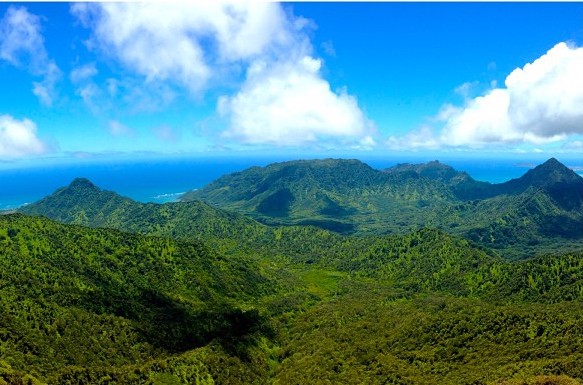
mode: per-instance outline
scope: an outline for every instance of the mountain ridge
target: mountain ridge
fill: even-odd
[[[402,163],[386,170],[375,170],[361,161],[336,159],[291,161],[256,167],[223,176],[201,189],[185,194],[181,200],[200,199],[214,206],[241,213],[269,225],[312,225],[345,234],[373,234],[406,232],[417,226],[437,227],[453,233],[469,237],[485,246],[499,248],[507,245],[516,248],[535,239],[537,244],[546,243],[552,238],[559,242],[562,237],[570,242],[583,237],[583,179],[553,157],[518,178],[499,184],[477,181],[470,176],[438,161],[414,165]],[[524,204],[530,200],[541,204]],[[549,223],[557,224],[554,229]]]
[[[436,161],[420,165],[400,164],[388,170],[378,171],[358,160],[326,159],[315,161],[290,161],[252,168],[223,176],[202,189],[193,192],[181,202],[165,204],[139,203],[110,191],[102,190],[87,179],[78,178],[48,197],[20,209],[24,214],[43,215],[62,222],[86,225],[93,227],[108,227],[155,235],[204,239],[225,248],[223,239],[231,239],[234,233],[239,241],[231,243],[231,249],[237,249],[237,242],[254,247],[262,237],[273,237],[273,231],[263,226],[312,226],[342,234],[369,235],[394,233],[403,234],[421,227],[432,227],[465,237],[483,246],[500,250],[509,255],[522,258],[541,250],[549,250],[555,247],[570,249],[583,239],[583,179],[556,160],[549,160],[519,178],[500,184],[474,181],[468,174]]]
[[[0,326],[3,348],[15,370],[10,369],[8,383],[20,384],[28,371],[49,383],[250,383],[323,381],[365,383],[453,384],[504,380],[515,376],[517,367],[525,379],[544,372],[581,378],[581,300],[583,296],[582,253],[552,254],[513,263],[458,236],[436,228],[418,228],[404,234],[345,236],[313,227],[299,226],[270,227],[199,201],[145,205],[102,189],[85,179],[77,179],[28,208],[37,215],[47,212],[61,219],[96,227],[105,225],[124,230],[92,229],[19,214],[0,217],[1,309],[7,310]],[[518,242],[519,249],[536,238],[536,225],[547,224],[555,231],[569,225],[563,213],[545,189],[533,185],[517,195],[500,195],[490,199],[467,201],[444,194],[438,210],[419,204],[423,187],[429,192],[448,186],[444,181],[434,181],[409,170],[400,175],[378,177],[395,183],[385,190],[373,179],[356,196],[374,195],[383,204],[381,192],[390,192],[403,221],[415,211],[423,222],[438,223],[439,218],[469,223],[479,237],[499,243]],[[281,172],[274,180],[290,178],[277,186],[276,193],[301,174],[310,182],[266,201],[264,211],[280,215],[277,198],[288,201],[288,210],[294,210],[298,191],[328,204],[320,212],[345,219],[358,214],[345,209],[341,194],[327,195],[309,184],[320,175],[318,166],[306,173],[298,169]],[[546,384],[561,384],[564,377],[543,377]],[[4,355],[0,360],[0,384],[6,378]],[[322,186],[334,186],[333,179],[323,179]],[[356,167],[368,176],[370,170],[355,163]],[[261,194],[271,197],[268,183]],[[51,363],[55,351],[60,364]]]

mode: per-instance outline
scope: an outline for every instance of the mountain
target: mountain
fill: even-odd
[[[514,195],[522,193],[530,189],[539,189],[545,192],[562,208],[566,210],[575,210],[583,207],[583,178],[554,158],[552,158],[544,163],[528,171],[520,178],[514,179],[502,184],[498,188],[501,193],[514,194]]]
[[[440,230],[423,228],[403,234],[367,236],[344,236],[318,228],[302,226],[268,227],[197,201],[159,205],[138,203],[99,188],[87,180],[79,179],[30,207],[38,215],[44,210],[64,220],[131,228],[145,234],[162,233],[177,236],[180,240],[108,229],[59,224],[48,219],[14,214],[0,217],[0,384],[42,383],[67,384],[179,384],[352,383],[449,384],[472,383],[513,384],[578,384],[583,377],[581,345],[583,282],[583,254],[579,253],[554,254],[512,263]],[[480,201],[458,201],[440,214],[447,219],[466,211],[468,216],[496,217],[509,212],[517,214],[501,218],[499,231],[537,210],[544,219],[557,207],[543,189],[533,186],[514,196],[502,195]],[[392,176],[392,181],[413,180],[432,181],[427,176]],[[239,252],[226,254],[219,250],[227,245]]]
[[[181,200],[201,199],[211,204],[248,215],[264,223],[272,225],[282,224],[289,225],[312,225],[346,234],[367,231],[366,227],[370,224],[373,232],[380,229],[379,216],[383,216],[386,211],[392,211],[397,222],[409,225],[423,225],[415,218],[406,218],[398,213],[402,207],[420,207],[428,204],[429,199],[435,206],[455,199],[448,190],[428,179],[405,173],[393,174],[380,172],[357,160],[325,159],[306,161],[306,160],[277,163],[263,167],[254,167],[241,172],[225,175],[201,189],[190,192],[184,195]]]
[[[257,167],[222,177],[200,190],[187,194],[182,202],[166,204],[140,203],[99,188],[86,179],[76,179],[68,186],[37,202],[22,208],[21,212],[31,215],[42,215],[58,221],[97,227],[106,227],[147,234],[202,240],[224,252],[239,253],[249,250],[259,250],[266,255],[278,254],[269,244],[277,237],[275,229],[264,225],[279,226],[309,225],[343,234],[363,235],[404,234],[422,227],[440,228],[450,233],[463,236],[483,246],[496,249],[509,258],[523,258],[542,253],[578,249],[583,239],[583,179],[554,159],[548,161],[514,180],[500,184],[476,182],[468,175],[436,161],[423,165],[399,165],[385,171],[378,171],[359,161],[327,159],[315,161],[295,161],[272,164],[263,168]],[[302,231],[292,228],[276,231],[285,239],[293,239]],[[480,199],[463,200],[462,196],[480,196]],[[298,240],[289,250],[300,247]]]
[[[33,204],[22,207],[19,211],[30,215],[40,215],[66,223],[70,223],[95,227],[107,227],[114,219],[120,211],[136,209],[137,205],[131,199],[123,197],[112,191],[102,190],[86,178],[76,178],[68,186],[60,188],[50,195]]]
[[[412,173],[421,177],[427,178],[437,182],[442,182],[451,192],[457,199],[466,200],[482,199],[493,196],[498,194],[493,189],[493,184],[486,182],[476,181],[470,175],[465,172],[459,172],[452,167],[436,160],[422,164],[399,164],[390,168],[383,170],[383,172],[391,174],[406,173]]]
[[[440,180],[445,182],[449,182],[453,179],[462,176],[467,176],[466,172],[458,172],[452,167],[435,160],[427,163],[419,164],[402,163],[392,167],[382,170],[384,172],[389,174],[398,173],[412,173],[434,180]]]
[[[117,383],[161,383],[155,378],[164,374],[171,378],[173,373],[168,373],[168,356],[176,356],[174,370],[181,368],[186,382],[194,383],[207,377],[218,376],[208,364],[214,360],[230,360],[233,370],[237,360],[228,352],[234,348],[241,349],[250,344],[251,334],[259,337],[262,322],[255,305],[261,298],[275,293],[276,284],[250,259],[228,258],[198,242],[184,242],[111,230],[59,224],[47,219],[13,214],[0,216],[0,347],[0,383],[22,384],[35,382],[27,380],[27,372],[46,383],[103,383],[104,376]]]
[[[475,181],[468,174],[436,161],[418,165],[402,164],[380,172],[357,160],[326,159],[322,160],[282,162],[262,167],[256,167],[222,177],[201,189],[187,193],[181,200],[201,199],[215,206],[245,214],[269,225],[312,225],[345,234],[367,234],[402,233],[424,226],[441,228],[449,232],[465,236],[485,246],[503,250],[512,249],[510,255],[524,257],[540,248],[552,250],[562,244],[566,247],[577,246],[583,239],[583,178],[554,159],[549,160],[519,178],[499,184]]]
[[[495,184],[475,180],[465,172],[460,172],[438,161],[434,161],[423,164],[399,164],[383,171],[387,173],[413,173],[419,176],[442,182],[446,184],[457,198],[463,200],[485,199],[501,195],[518,195],[533,187],[543,189],[550,193],[554,198],[568,209],[579,206],[583,197],[583,178],[554,158],[552,158],[528,171],[523,176],[503,183]]]
[[[57,190],[52,194],[38,201],[19,209],[19,212],[29,215],[42,216],[64,223],[82,225],[92,227],[104,227],[145,234],[178,238],[203,240],[208,244],[230,239],[234,234],[243,239],[247,239],[248,233],[263,232],[262,225],[242,215],[212,207],[201,201],[193,201],[186,203],[170,203],[166,204],[140,203],[119,195],[117,193],[101,189],[85,178],[77,178],[68,185]]]

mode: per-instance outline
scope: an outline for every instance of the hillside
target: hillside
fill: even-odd
[[[440,384],[499,383],[506,380],[551,384],[579,384],[574,378],[583,378],[581,367],[583,272],[581,255],[549,256],[512,264],[474,249],[465,241],[435,230],[421,230],[404,236],[347,238],[326,232],[316,233],[310,228],[288,228],[269,244],[280,251],[293,246],[294,265],[275,259],[266,264],[254,258],[225,257],[199,242],[184,242],[105,229],[93,229],[15,214],[0,217],[0,306],[2,317],[0,325],[0,380],[10,384],[193,384],[298,384],[322,381],[353,384],[364,383]]]
[[[203,360],[227,358],[231,349],[243,349],[247,336],[260,335],[261,319],[255,305],[262,297],[273,294],[277,284],[261,271],[254,260],[227,258],[197,242],[180,242],[166,238],[149,237],[116,231],[58,224],[47,219],[16,214],[0,216],[0,337],[0,378],[10,378],[9,374],[28,373],[49,383],[70,383],[75,378],[82,383],[94,383],[107,373],[126,381],[142,376],[144,381],[169,372],[164,363],[171,355],[176,357],[176,363],[192,381],[212,376]],[[152,360],[161,360],[153,366]]]
[[[216,246],[218,242],[224,245],[232,238],[247,239],[250,234],[263,231],[262,225],[242,215],[214,208],[201,201],[193,201],[186,203],[170,203],[166,204],[140,203],[121,196],[117,193],[101,189],[85,178],[77,178],[68,185],[35,203],[20,208],[19,212],[29,215],[42,216],[64,223],[82,225],[92,227],[103,227],[145,234],[186,239],[197,239]]]
[[[185,194],[181,200],[201,199],[211,204],[248,215],[266,224],[305,225],[312,225],[346,234],[355,232],[378,231],[383,225],[379,219],[390,211],[394,216],[395,221],[390,228],[394,230],[403,224],[407,231],[416,226],[424,226],[420,219],[410,215],[408,219],[398,213],[404,208],[417,213],[431,201],[432,207],[439,207],[445,202],[450,202],[455,198],[441,185],[416,175],[403,173],[397,174],[382,173],[357,160],[327,159],[308,161],[294,161],[272,164],[263,168],[254,167],[244,171],[224,176],[201,189]]]
[[[443,183],[458,200],[469,200],[482,199],[498,195],[494,184],[486,182],[476,181],[468,173],[457,171],[452,167],[436,160],[422,164],[410,164],[406,163],[397,165],[381,171],[390,174],[398,174],[407,173],[430,179],[434,181]]]
[[[513,257],[523,257],[534,251],[533,245],[549,251],[561,246],[574,247],[583,240],[583,179],[553,158],[531,170],[521,177],[501,184],[493,184],[475,181],[468,175],[436,161],[419,165],[401,164],[386,170],[378,171],[357,160],[327,160],[295,161],[272,164],[263,168],[257,167],[221,177],[202,189],[186,193],[181,200],[201,199],[212,205],[244,214],[270,225],[312,225],[345,234],[403,233],[425,226],[441,228],[449,232],[467,237],[480,244],[503,251]]]

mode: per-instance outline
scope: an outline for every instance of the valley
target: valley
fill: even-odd
[[[578,384],[583,378],[583,315],[580,304],[583,297],[583,179],[553,159],[504,184],[480,183],[442,163],[402,164],[387,170],[376,170],[357,160],[326,160],[280,163],[227,175],[173,204],[140,203],[100,188],[82,177],[41,200],[0,217],[0,298],[3,318],[0,327],[0,384],[304,384],[309,383],[384,384]],[[346,226],[329,226],[333,220]]]

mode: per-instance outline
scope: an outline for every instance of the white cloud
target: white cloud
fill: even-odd
[[[573,140],[575,141],[570,141],[565,143],[562,147],[563,149],[571,151],[583,151],[583,140]]]
[[[18,120],[9,115],[0,115],[0,156],[3,157],[11,158],[34,154],[41,154],[48,151],[48,146],[36,137],[36,127],[35,123],[28,119]]]
[[[73,69],[70,74],[70,79],[73,84],[78,84],[83,82],[89,80],[98,74],[98,71],[94,63],[90,63],[83,65],[79,66]]]
[[[78,87],[76,91],[77,95],[79,95],[90,110],[96,115],[102,109],[104,105],[97,100],[101,97],[101,90],[95,83],[89,82]]]
[[[246,82],[240,92],[232,97],[222,97],[219,103],[219,110],[222,115],[228,115],[231,119],[231,126],[225,133],[226,137],[233,138],[248,144],[295,145],[313,142],[323,138],[344,139],[351,139],[358,142],[374,134],[375,130],[359,108],[356,99],[344,91],[336,93],[331,90],[328,82],[321,78],[319,73],[321,62],[309,56],[304,56],[293,62],[287,62],[270,65],[262,61],[256,62],[249,68]],[[366,143],[371,144],[372,138],[367,138]]]
[[[560,141],[577,134],[583,134],[583,48],[570,46],[565,43],[559,43],[544,55],[534,61],[514,70],[506,79],[504,88],[493,88],[480,97],[466,98],[465,106],[459,107],[448,104],[444,105],[435,119],[443,123],[441,131],[435,134],[433,130],[427,128],[407,134],[403,137],[391,137],[388,141],[389,147],[410,148],[428,148],[461,147],[478,148],[495,145],[504,146],[523,144],[538,145]],[[471,83],[466,83],[456,89],[461,96],[467,96]]]
[[[493,143],[527,143],[538,144],[560,140],[570,134],[583,134],[583,48],[570,47],[564,43],[559,43],[537,60],[513,71],[505,80],[505,88],[493,89],[483,96],[469,100],[463,108],[449,108],[449,113],[444,118],[445,125],[441,135],[441,140],[444,145],[461,146],[481,146]]]
[[[33,82],[33,94],[39,98],[44,105],[51,106],[53,102],[56,97],[56,93],[55,89],[56,83],[60,80],[61,76],[61,72],[53,61],[48,61],[45,68],[44,73],[44,77],[42,81],[38,82]]]
[[[173,101],[175,88],[168,88],[168,84],[189,90],[191,94],[199,96],[211,87],[241,87],[235,95],[221,96],[218,109],[228,126],[222,137],[246,143],[282,145],[296,145],[326,138],[350,145],[356,144],[365,147],[374,145],[373,136],[376,132],[359,107],[355,98],[343,90],[335,92],[320,74],[321,61],[312,56],[312,46],[306,30],[313,27],[310,21],[287,12],[278,4],[267,2],[219,2],[169,3],[106,3],[94,4],[78,3],[72,6],[72,12],[94,33],[89,45],[121,63],[126,70],[145,79],[149,89],[157,88],[164,92],[155,92],[166,102]],[[123,78],[114,88],[115,95],[124,90],[120,85],[129,82]],[[135,101],[141,98],[132,96],[131,100]],[[165,103],[156,102],[155,107]]]
[[[128,136],[132,137],[135,136],[135,131],[131,128],[127,126],[116,120],[111,120],[108,125],[108,130],[111,135],[116,137],[123,136]]]
[[[478,84],[478,82],[465,82],[459,86],[454,89],[454,92],[464,98],[464,100],[465,100],[469,99],[471,94],[474,90]]]
[[[196,93],[203,91],[214,76],[216,67],[253,58],[277,44],[284,44],[289,38],[287,30],[281,26],[286,22],[285,15],[277,4],[260,2],[199,2],[177,3],[151,2],[147,3],[78,3],[73,5],[72,12],[87,26],[94,30],[92,45],[119,61],[127,68],[144,77],[148,82],[159,81],[171,81]]]
[[[400,137],[394,136],[390,136],[385,143],[388,148],[395,150],[399,150],[408,149],[412,150],[431,149],[437,149],[441,147],[441,142],[435,135],[430,126],[424,126],[419,129],[410,132],[404,136]]]
[[[33,75],[44,77],[41,81],[33,83],[33,92],[43,104],[50,106],[56,97],[55,86],[61,76],[61,72],[54,61],[50,59],[44,46],[44,39],[41,33],[41,26],[39,17],[28,12],[25,7],[10,6],[0,21],[0,59],[4,60],[19,68],[27,68]]]

